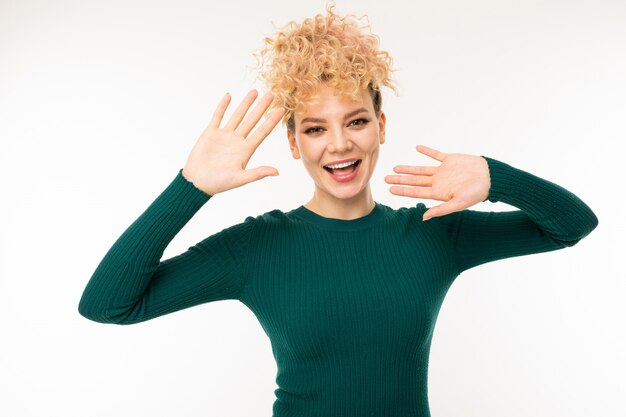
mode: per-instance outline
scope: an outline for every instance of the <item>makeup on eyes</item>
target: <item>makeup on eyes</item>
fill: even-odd
[[[366,118],[359,118],[350,122],[350,124],[354,123],[355,122],[361,121],[364,122],[356,126],[363,126],[370,122],[370,119]],[[303,131],[304,134],[309,134],[318,133],[311,130],[315,129],[324,129],[318,126],[313,126]]]

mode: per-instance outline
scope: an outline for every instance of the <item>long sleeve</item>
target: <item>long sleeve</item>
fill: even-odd
[[[459,273],[475,266],[500,259],[556,250],[573,246],[598,226],[598,219],[592,210],[579,198],[569,191],[558,185],[500,161],[481,155],[488,162],[491,184],[486,201],[496,202],[500,201],[518,208],[520,210],[501,212],[486,212],[467,209],[431,219],[442,225],[452,247]]]
[[[244,278],[239,254],[245,251],[245,246],[252,228],[253,218],[249,217],[243,222],[225,229],[197,243],[185,252],[164,261],[160,261],[164,251],[174,237],[203,205],[212,197],[196,187],[182,175],[182,168],[171,183],[137,219],[129,226],[108,251],[87,283],[78,306],[79,313],[88,319],[102,323],[131,324],[140,322],[206,302],[237,298],[243,286]]]

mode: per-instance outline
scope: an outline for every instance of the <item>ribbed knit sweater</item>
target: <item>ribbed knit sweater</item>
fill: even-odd
[[[486,201],[507,203],[520,210],[497,212],[465,210],[423,221],[421,216],[429,207],[424,204],[394,209],[378,202],[368,215],[351,220],[324,217],[302,206],[286,212],[276,209],[245,220],[211,235],[177,256],[160,261],[167,244],[211,197],[182,176],[182,169],[146,210],[119,237],[101,261],[84,289],[78,308],[80,315],[101,323],[133,324],[208,302],[231,299],[240,301],[254,313],[270,340],[277,368],[273,417],[430,417],[427,387],[429,352],[437,316],[448,289],[460,273],[481,264],[505,258],[556,250],[574,245],[598,226],[598,218],[582,200],[561,186],[486,156],[491,182]]]

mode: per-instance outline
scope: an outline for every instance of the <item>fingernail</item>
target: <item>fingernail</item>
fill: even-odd
[[[432,217],[424,217],[423,220],[424,221],[428,220]]]

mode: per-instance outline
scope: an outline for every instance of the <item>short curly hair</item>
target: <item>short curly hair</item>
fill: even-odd
[[[389,53],[379,49],[379,38],[374,34],[362,32],[352,14],[341,17],[333,12],[334,4],[326,5],[327,16],[318,14],[313,18],[307,18],[302,23],[290,22],[278,31],[273,38],[268,37],[264,39],[265,45],[259,54],[254,53],[262,68],[268,55],[269,64],[261,71],[259,76],[275,97],[267,113],[278,108],[285,109],[283,123],[291,133],[295,133],[295,112],[302,112],[313,100],[316,90],[322,83],[335,89],[336,93],[349,96],[354,100],[358,100],[362,89],[367,88],[373,101],[376,117],[380,117],[382,102],[380,89],[382,84],[390,88],[398,95],[398,91],[391,77],[393,60]]]

